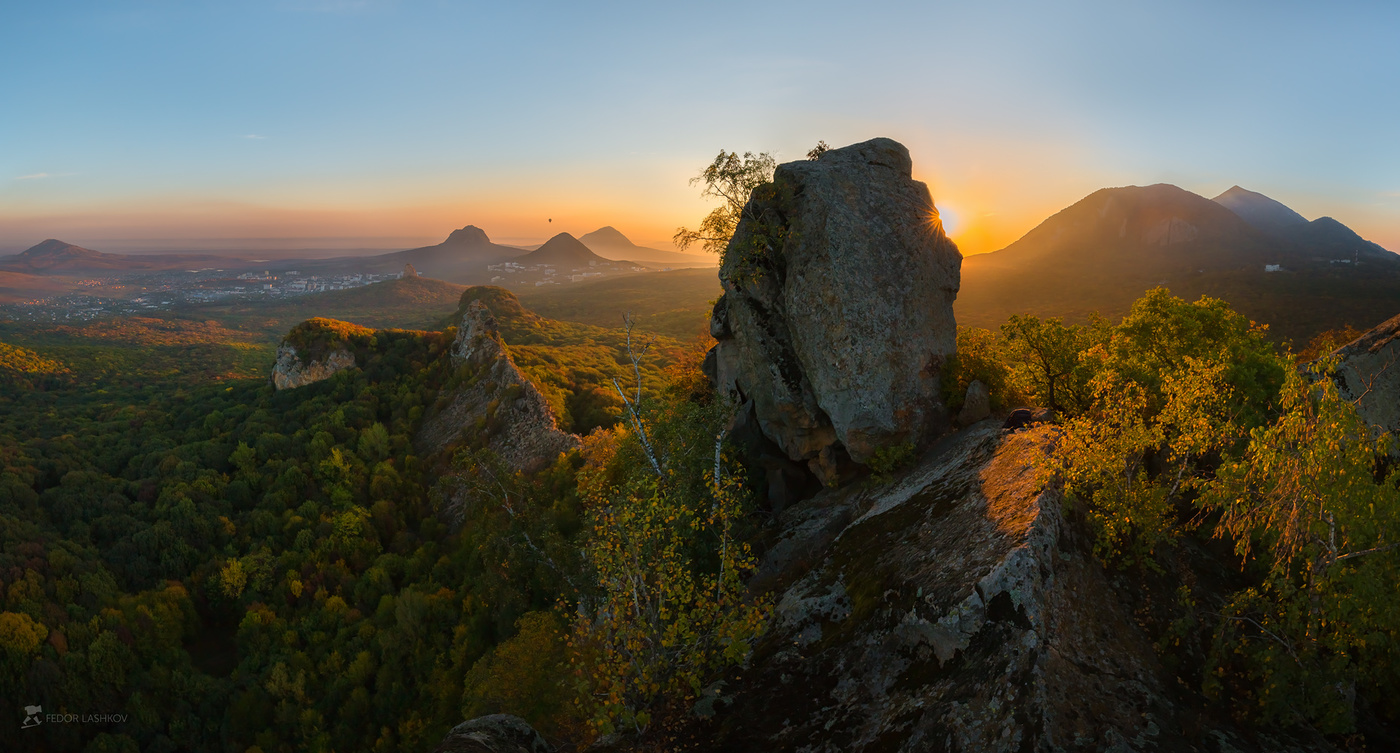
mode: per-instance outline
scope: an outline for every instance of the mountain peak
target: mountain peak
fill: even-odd
[[[635,247],[634,243],[618,230],[611,226],[605,226],[582,236],[578,240],[591,248],[596,246],[611,247]]]
[[[1236,185],[1211,200],[1229,209],[1256,228],[1272,234],[1283,234],[1307,224],[1307,219],[1285,205],[1267,196]]]
[[[590,262],[603,262],[608,261],[597,255],[578,239],[566,232],[561,232],[533,251],[518,259],[517,262],[525,264],[578,265],[586,265]]]
[[[30,259],[38,257],[48,257],[62,254],[75,255],[100,254],[98,252],[51,238],[33,246],[21,253],[20,257]]]
[[[444,243],[454,245],[469,245],[474,246],[490,244],[490,240],[486,233],[480,228],[473,225],[468,225],[458,230],[454,230]]]

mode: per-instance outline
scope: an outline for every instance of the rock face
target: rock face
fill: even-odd
[[[958,291],[961,255],[944,233],[926,185],[912,179],[908,149],[886,138],[825,152],[819,159],[779,165],[771,188],[755,191],[731,242],[719,274],[726,290],[712,317],[711,332],[718,340],[714,372],[719,385],[750,400],[763,432],[796,461],[806,462],[823,482],[834,481],[844,460],[867,461],[879,447],[922,440],[948,423],[938,388],[943,363],[955,350],[956,333],[952,305]]]
[[[988,388],[979,380],[973,380],[968,387],[962,407],[958,415],[958,424],[964,427],[969,426],[990,416],[991,414],[990,396]]]
[[[271,375],[276,390],[291,389],[324,380],[343,370],[356,367],[355,357],[347,350],[342,348],[331,351],[323,359],[313,360],[308,364],[303,364],[295,347],[285,344],[278,347],[277,360]]]
[[[476,300],[467,305],[450,355],[455,364],[465,366],[469,374],[465,383],[452,392],[443,406],[423,423],[417,440],[430,452],[440,451],[464,438],[464,431],[472,434],[516,470],[534,470],[554,460],[560,453],[579,446],[579,438],[560,430],[546,400],[515,365],[500,336],[495,319],[482,301]]]
[[[454,727],[434,751],[434,753],[553,753],[553,748],[527,723],[518,717],[502,714],[496,714],[467,721]]]
[[[1357,339],[1333,353],[1341,359],[1334,376],[1343,398],[1356,402],[1358,411],[1363,419],[1380,429],[1400,437],[1400,316],[1396,316],[1367,332]]]
[[[1062,496],[1038,469],[1037,457],[1052,448],[1057,431],[1052,426],[1004,432],[995,421],[985,421],[940,441],[921,463],[884,487],[856,485],[826,490],[780,515],[781,538],[766,552],[750,590],[773,593],[777,605],[772,625],[744,672],[728,681],[695,749],[737,751],[927,751],[1278,750],[1298,748],[1212,726],[1179,706],[1154,649],[1073,527],[1062,518]]]

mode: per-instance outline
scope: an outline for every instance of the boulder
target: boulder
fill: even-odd
[[[418,444],[430,453],[442,451],[466,438],[492,450],[514,470],[533,471],[551,462],[560,454],[581,445],[578,437],[560,430],[557,421],[544,397],[514,363],[499,333],[496,321],[484,301],[474,299],[465,308],[451,352],[453,363],[466,368],[468,375],[463,382],[440,399],[440,406],[424,422],[418,434]]]
[[[529,724],[519,717],[505,714],[495,714],[466,721],[454,727],[435,749],[433,753],[553,753],[554,749]]]
[[[911,178],[912,164],[906,147],[883,138],[825,152],[817,159],[779,165],[772,184],[754,191],[726,252],[720,275],[725,291],[712,316],[711,331],[718,340],[715,372],[719,386],[753,400],[762,430],[793,460],[807,463],[823,484],[839,481],[844,461],[866,462],[881,447],[925,440],[949,424],[940,396],[940,374],[957,341],[952,304],[958,291],[961,254],[945,234],[926,185]]]
[[[355,356],[344,348],[334,349],[322,358],[304,364],[295,346],[284,344],[277,349],[277,358],[271,377],[276,390],[292,389],[327,379],[336,373],[356,366]]]
[[[1396,316],[1367,332],[1356,340],[1336,350],[1332,355],[1340,359],[1333,375],[1343,398],[1355,402],[1361,418],[1379,429],[1400,436],[1400,316]]]
[[[959,425],[965,427],[987,418],[991,415],[990,398],[988,388],[979,380],[973,380],[968,386],[962,407],[957,418]]]

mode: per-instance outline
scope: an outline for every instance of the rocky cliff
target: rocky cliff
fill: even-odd
[[[1355,403],[1362,418],[1383,431],[1400,437],[1400,316],[1396,316],[1375,327],[1356,340],[1338,349],[1332,355],[1340,359],[1334,377],[1342,397]]]
[[[771,628],[747,669],[715,690],[715,714],[699,727],[697,749],[739,751],[983,751],[1284,750],[1297,743],[1242,736],[1227,720],[1211,722],[1178,702],[1173,679],[1073,524],[1065,522],[1059,488],[1041,471],[1037,456],[1053,450],[1057,429],[1046,426],[1014,431],[993,418],[943,439],[912,469],[886,485],[826,490],[781,515],[781,537],[765,556],[752,587],[773,592],[778,606]]]
[[[429,452],[439,452],[463,440],[474,441],[494,451],[516,470],[533,470],[551,461],[561,453],[578,446],[579,438],[560,430],[546,400],[514,363],[500,335],[495,318],[482,300],[472,300],[464,309],[450,356],[459,370],[459,383],[449,388],[439,400],[439,406],[423,423],[418,436],[418,443]]]
[[[297,388],[326,379],[339,372],[356,366],[356,360],[352,353],[343,348],[332,350],[321,358],[304,363],[295,346],[284,344],[278,347],[277,359],[271,375],[273,383],[278,390]]]
[[[719,270],[725,293],[715,307],[710,332],[718,340],[711,370],[720,387],[750,401],[761,431],[795,461],[807,463],[822,483],[838,481],[846,464],[867,462],[880,447],[923,441],[949,424],[938,392],[942,366],[955,349],[956,331],[952,308],[959,286],[960,253],[944,233],[926,185],[911,178],[912,163],[906,148],[890,139],[876,139],[823,153],[819,159],[784,164],[777,168],[772,185],[753,192]]]

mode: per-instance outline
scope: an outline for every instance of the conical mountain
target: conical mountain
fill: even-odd
[[[15,256],[11,262],[34,270],[101,269],[116,269],[124,267],[125,257],[113,254],[108,254],[67,243],[57,239],[48,239],[35,245]]]
[[[579,241],[599,255],[608,259],[660,264],[677,267],[716,266],[719,258],[711,255],[695,255],[663,250],[637,245],[622,233],[611,226],[606,226],[597,230],[579,237]]]
[[[549,265],[566,269],[573,269],[590,266],[590,262],[596,264],[609,262],[610,261],[594,253],[590,248],[568,233],[559,233],[541,246],[525,255],[515,259],[516,263],[527,265]]]
[[[1304,217],[1282,203],[1262,194],[1248,190],[1236,185],[1211,200],[1231,210],[1255,228],[1277,235],[1282,235],[1294,230],[1308,222]]]
[[[643,248],[634,243],[622,233],[612,226],[605,226],[599,229],[579,237],[578,240],[596,252],[609,251],[616,249],[627,250]]]
[[[1366,240],[1342,223],[1330,217],[1323,216],[1294,231],[1292,240],[1305,246],[1315,254],[1330,260],[1347,260],[1385,264],[1394,264],[1397,258],[1396,254],[1375,243]]]
[[[1393,254],[1377,244],[1365,240],[1345,225],[1329,216],[1310,221],[1282,203],[1262,194],[1235,186],[1212,200],[1229,208],[1253,226],[1278,238],[1285,239],[1330,263],[1334,260],[1369,261],[1388,264],[1396,260]]]
[[[250,266],[250,262],[232,257],[197,254],[132,255],[107,253],[86,248],[55,239],[48,239],[16,255],[0,258],[0,269],[37,274],[65,275],[76,273],[108,271],[130,271],[174,269],[195,264],[233,268]]]

